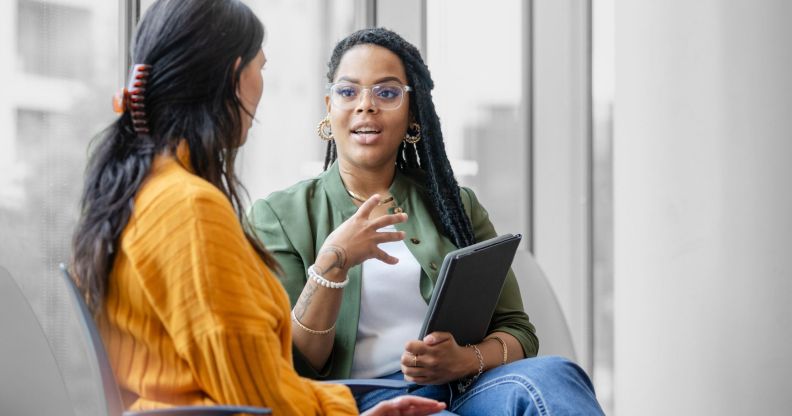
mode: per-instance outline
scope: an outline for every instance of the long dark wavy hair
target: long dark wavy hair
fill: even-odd
[[[237,93],[241,72],[260,50],[265,34],[263,25],[249,8],[239,0],[158,0],[148,9],[138,27],[131,47],[133,63],[151,65],[145,92],[145,108],[149,130],[148,134],[136,134],[129,109],[98,136],[92,144],[81,201],[81,215],[72,242],[71,271],[92,312],[99,314],[119,243],[120,236],[134,210],[134,199],[148,173],[155,155],[165,152],[175,153],[180,142],[186,139],[190,152],[190,161],[195,173],[215,186],[229,199],[240,221],[244,221],[240,194],[245,192],[234,171],[235,154],[243,139],[241,105]],[[277,273],[280,269],[274,259],[247,227],[243,227],[248,240],[265,263]],[[241,64],[235,69],[236,58],[241,58]]]
[[[418,168],[424,172],[425,184],[429,194],[434,212],[441,223],[442,230],[457,247],[463,247],[476,243],[470,220],[465,213],[460,197],[459,188],[446,153],[439,120],[431,95],[434,84],[428,68],[416,47],[394,32],[383,28],[371,28],[357,31],[340,41],[335,47],[329,62],[327,76],[329,83],[334,81],[340,61],[348,50],[359,45],[371,44],[386,48],[398,56],[404,65],[409,85],[413,88],[410,100],[410,115],[421,127],[421,140],[413,145],[402,142],[397,155],[397,168],[403,171]],[[334,141],[328,141],[324,170],[337,158],[337,150]]]

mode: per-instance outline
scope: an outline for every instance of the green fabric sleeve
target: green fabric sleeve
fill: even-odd
[[[539,344],[534,325],[530,321],[528,316],[524,311],[522,299],[516,277],[512,269],[510,269],[506,278],[503,289],[488,330],[489,333],[500,331],[508,333],[516,338],[521,344],[525,357],[537,356]],[[461,187],[461,195],[469,217],[477,242],[483,241],[497,236],[494,226],[489,219],[489,215],[477,199],[474,192],[470,188]]]
[[[248,218],[250,225],[257,236],[264,244],[266,248],[275,258],[282,269],[282,275],[278,276],[288,294],[292,308],[295,305],[307,281],[306,272],[308,265],[304,264],[303,259],[296,250],[285,230],[278,215],[267,201],[262,199],[255,202],[248,214]],[[332,351],[325,367],[318,371],[312,367],[297,348],[293,346],[293,359],[295,368],[299,374],[305,377],[321,380],[328,378],[334,358]]]

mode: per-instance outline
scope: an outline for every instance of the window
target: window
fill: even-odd
[[[317,0],[259,1],[247,0],[246,4],[255,12],[264,25],[266,33],[263,48],[268,60],[264,74],[264,92],[256,114],[256,121],[237,160],[239,177],[253,201],[322,172],[326,144],[316,136],[316,126],[326,114],[324,100],[326,80],[326,64],[336,42],[355,30],[365,26],[366,2],[359,0]],[[141,4],[141,13],[151,4],[152,0],[143,0]]]
[[[92,137],[113,120],[110,99],[118,85],[118,2],[74,0],[13,0],[0,2],[0,76],[4,81],[3,92],[0,96],[0,123],[4,130],[0,140],[0,266],[8,269],[24,289],[50,338],[56,342],[54,352],[66,380],[82,370],[82,364],[66,340],[65,334],[72,330],[61,318],[53,313],[53,305],[64,297],[57,295],[57,264],[69,259],[71,236],[76,220],[88,145]],[[70,395],[76,402],[75,414],[90,414],[97,404],[91,402],[91,386],[67,382]]]
[[[10,21],[2,24],[17,30],[0,32],[0,56],[11,57],[4,94],[0,95],[0,113],[6,132],[0,139],[2,170],[0,186],[0,223],[4,235],[0,242],[0,264],[18,278],[55,273],[57,263],[68,260],[71,233],[77,218],[77,203],[81,189],[87,145],[93,136],[113,119],[110,102],[117,80],[117,6],[115,2],[51,1],[20,0],[2,3],[0,14]],[[30,291],[47,294],[46,290]]]
[[[528,173],[529,141],[526,128],[527,118],[523,54],[525,49],[523,31],[523,1],[509,0],[485,3],[475,0],[428,0],[426,4],[426,56],[435,84],[434,99],[441,121],[448,154],[460,184],[472,188],[488,211],[497,231],[530,234],[529,189]]]
[[[304,0],[275,2],[248,1],[247,3],[264,23],[266,32],[264,48],[268,61],[264,76],[264,91],[256,116],[257,122],[250,131],[247,144],[240,150],[239,171],[242,182],[247,188],[252,200],[265,197],[274,191],[288,187],[303,179],[311,178],[322,172],[326,145],[316,136],[316,126],[324,118],[326,111],[324,103],[327,63],[335,43],[353,31],[362,27],[363,6],[354,0],[330,1]]]
[[[20,69],[26,73],[48,76],[88,80],[93,67],[82,63],[88,62],[92,54],[91,45],[76,40],[90,38],[90,22],[93,14],[91,9],[83,5],[57,4],[43,1],[23,0],[18,3],[18,22],[23,23],[18,25],[17,49]]]

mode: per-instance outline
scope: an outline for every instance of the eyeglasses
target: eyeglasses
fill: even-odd
[[[354,109],[362,98],[364,91],[369,90],[373,103],[378,109],[387,110],[393,110],[399,108],[404,100],[404,93],[413,90],[410,86],[405,85],[395,82],[389,82],[373,85],[368,87],[349,82],[341,82],[337,83],[331,83],[327,85],[332,104],[341,109],[347,110]]]

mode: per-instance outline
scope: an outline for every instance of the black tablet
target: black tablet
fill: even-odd
[[[507,234],[447,253],[443,262],[418,339],[432,332],[441,331],[452,333],[456,341],[460,345],[479,343],[485,336],[507,275],[522,236]]]

